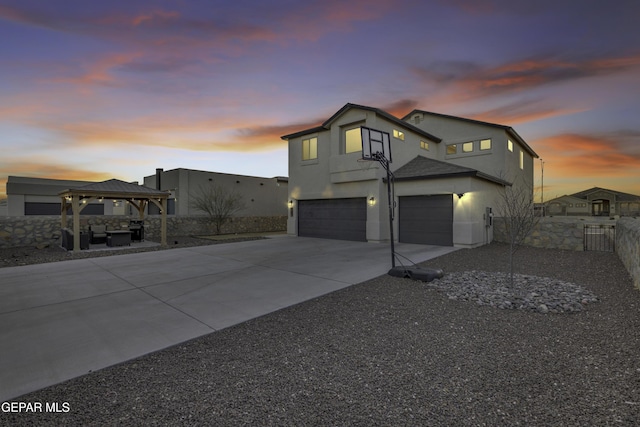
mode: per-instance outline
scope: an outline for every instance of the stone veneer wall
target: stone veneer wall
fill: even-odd
[[[536,226],[525,240],[524,244],[530,246],[544,248],[551,248],[580,251],[584,251],[584,239],[583,235],[585,222],[575,218],[567,220],[567,218],[544,217],[540,219]],[[509,238],[506,233],[505,224],[502,218],[494,218],[494,241],[509,243]]]
[[[616,230],[616,252],[630,274],[635,286],[640,289],[640,219],[627,217],[623,217],[618,220]]]
[[[22,217],[0,217],[0,248],[13,247],[59,245],[60,240],[60,216],[24,216]],[[287,216],[275,216],[271,217],[235,217],[222,228],[222,234],[261,232],[286,231]],[[215,235],[215,227],[207,217],[196,216],[192,217],[169,216],[167,220],[167,236],[192,235]],[[89,225],[95,225],[105,224],[111,229],[127,228],[130,220],[138,218],[127,216],[80,216],[80,222],[81,230],[88,230]],[[160,232],[161,216],[154,215],[145,217],[145,238],[160,241]],[[72,228],[72,219],[69,215],[67,219],[67,227]]]

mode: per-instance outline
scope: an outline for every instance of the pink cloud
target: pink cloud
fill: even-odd
[[[596,176],[605,178],[618,177],[627,177],[631,179],[640,180],[640,152],[634,151],[633,146],[627,146],[611,135],[596,136],[567,133],[544,138],[533,142],[538,152],[543,154],[546,163],[551,167],[556,175],[561,176],[581,177],[588,178]]]
[[[435,63],[425,67],[414,67],[412,72],[425,82],[440,86],[446,85],[449,99],[463,100],[512,93],[516,93],[556,83],[597,76],[611,75],[636,68],[640,68],[640,53],[625,56],[613,57],[599,57],[587,59],[553,56],[539,57],[509,62],[492,67],[487,67],[471,62],[452,61]]]

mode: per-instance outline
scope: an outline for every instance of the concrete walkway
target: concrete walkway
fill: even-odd
[[[280,236],[263,240],[102,257],[0,269],[0,402],[18,397],[23,394],[170,346],[384,274],[390,267],[389,245]],[[395,251],[418,263],[456,250],[449,247],[398,244]]]

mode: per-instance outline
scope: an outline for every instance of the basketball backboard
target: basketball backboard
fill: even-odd
[[[372,129],[365,126],[361,127],[362,149],[362,159],[367,160],[378,161],[384,159],[391,163],[390,137],[389,133]]]

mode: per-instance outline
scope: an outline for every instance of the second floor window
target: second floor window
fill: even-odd
[[[520,169],[524,169],[524,153],[521,149],[520,151],[520,155],[519,164]]]
[[[405,137],[404,133],[401,131],[394,129],[393,132],[393,137],[400,140],[404,141]]]
[[[302,160],[308,160],[317,159],[317,136],[312,138],[302,140]]]
[[[360,127],[351,129],[345,131],[345,154],[357,152],[362,152],[362,146],[361,131]]]

